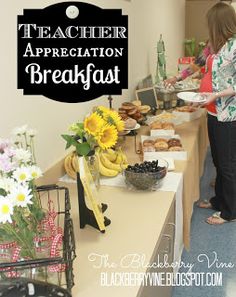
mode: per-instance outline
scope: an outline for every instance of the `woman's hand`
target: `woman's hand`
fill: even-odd
[[[206,106],[216,101],[216,100],[219,96],[218,97],[218,93],[203,93],[204,96],[206,96],[206,100],[202,106]]]
[[[173,86],[178,80],[176,76],[173,77],[168,79],[167,78],[164,82],[164,86],[167,87],[165,88]]]

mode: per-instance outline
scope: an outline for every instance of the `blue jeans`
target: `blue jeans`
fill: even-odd
[[[236,219],[236,121],[230,122],[219,122],[216,117],[208,114],[208,130],[209,138],[213,160],[214,166],[215,164],[217,174],[216,178],[215,193],[215,197],[211,198],[210,201],[214,209],[221,211],[221,217],[226,220]]]

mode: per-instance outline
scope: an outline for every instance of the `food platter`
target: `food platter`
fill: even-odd
[[[136,130],[140,128],[140,124],[137,123],[135,127],[133,128],[123,129],[126,131]]]
[[[200,93],[192,92],[179,92],[178,94],[177,92],[177,97],[182,100],[194,103],[202,103],[206,102],[206,96],[201,95]]]

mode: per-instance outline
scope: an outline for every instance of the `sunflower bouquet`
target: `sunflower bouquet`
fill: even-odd
[[[62,135],[63,139],[65,139],[67,143],[66,145],[66,149],[70,147],[70,146],[74,146],[78,155],[83,156],[87,155],[97,147],[101,148],[103,150],[109,149],[115,145],[117,141],[118,137],[118,133],[124,131],[124,123],[117,112],[102,106],[98,106],[90,115],[85,118],[83,122],[78,122],[71,125],[68,130],[72,132],[70,135],[66,134]]]
[[[27,129],[27,125],[14,130],[16,141],[15,142],[5,139],[0,139],[0,249],[4,249],[4,247],[17,247],[19,256],[23,258],[35,258],[34,237],[39,234],[38,230],[39,222],[44,218],[44,213],[38,200],[37,194],[35,190],[35,180],[42,175],[40,168],[36,165],[33,142],[34,142],[35,131]]]

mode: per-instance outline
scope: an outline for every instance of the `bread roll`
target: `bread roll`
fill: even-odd
[[[125,129],[129,130],[130,129],[134,129],[137,123],[137,121],[131,118],[127,118],[125,121]]]
[[[154,146],[157,152],[158,151],[168,151],[168,146],[167,142],[161,141],[157,142],[155,142]]]
[[[155,142],[152,140],[144,140],[143,142],[143,146],[154,146]]]

